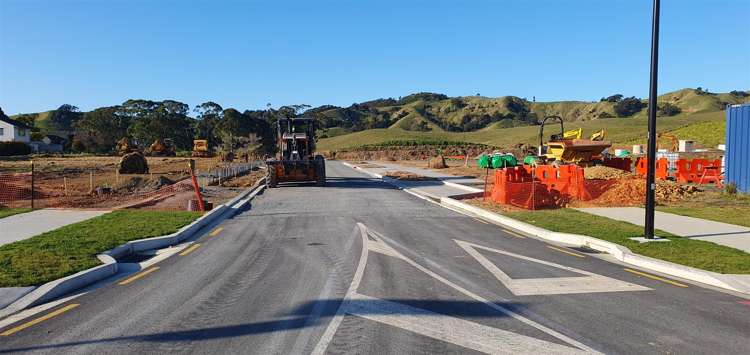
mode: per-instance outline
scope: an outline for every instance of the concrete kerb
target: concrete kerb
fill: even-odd
[[[619,261],[646,269],[721,288],[746,294],[750,294],[750,287],[732,280],[730,276],[677,264],[636,254],[626,247],[613,243],[588,236],[575,234],[555,232],[541,228],[466,204],[448,197],[440,197],[440,204],[454,209],[461,210],[541,239],[552,241],[578,247],[585,247],[610,254]]]
[[[239,194],[227,203],[220,205],[174,233],[168,235],[131,241],[97,255],[97,257],[103,264],[57,280],[51,281],[40,286],[11,303],[6,307],[0,310],[0,319],[4,318],[27,308],[48,302],[68,293],[75,291],[116,274],[119,270],[118,263],[116,259],[136,252],[157,249],[177,244],[181,241],[187,239],[206,226],[222,218],[229,218],[239,211],[242,207],[265,188],[265,178],[261,178],[254,186]]]
[[[538,227],[473,206],[461,202],[449,197],[440,197],[428,194],[415,188],[406,188],[392,179],[384,178],[378,174],[372,173],[366,170],[345,162],[343,164],[389,183],[411,194],[424,199],[435,202],[447,208],[466,214],[477,216],[541,239],[577,247],[585,247],[612,255],[616,259],[622,262],[642,268],[728,290],[750,295],[750,285],[732,279],[732,275],[725,275],[673,263],[636,254],[626,247],[610,242],[584,235],[555,232]]]

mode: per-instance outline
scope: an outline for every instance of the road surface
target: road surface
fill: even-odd
[[[392,187],[335,162],[328,162],[329,186],[288,186],[267,190],[252,201],[252,206],[196,240],[200,244],[147,269],[0,329],[0,352],[61,354],[205,353],[301,354],[310,353],[392,354],[489,353],[750,353],[750,305],[742,298],[602,260],[597,255],[544,243],[441,207]]]

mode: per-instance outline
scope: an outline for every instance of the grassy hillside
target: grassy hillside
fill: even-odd
[[[436,134],[443,132],[476,132],[491,127],[510,127],[538,124],[539,120],[550,115],[559,115],[567,122],[584,122],[626,116],[630,118],[645,118],[647,113],[645,106],[641,109],[629,114],[618,113],[618,103],[604,100],[597,102],[573,101],[545,102],[530,102],[526,99],[510,96],[493,98],[476,96],[466,97],[449,97],[440,94],[420,93],[397,99],[381,99],[353,105],[346,108],[326,106],[310,110],[305,114],[318,118],[321,122],[322,127],[337,127],[353,132],[376,128],[386,128],[416,132],[432,132]],[[669,106],[673,112],[659,114],[664,115],[679,113],[689,114],[721,111],[728,104],[750,102],[750,95],[746,92],[720,93],[711,93],[698,89],[684,89],[659,96],[659,106]],[[334,137],[332,133],[325,137]]]
[[[417,132],[404,130],[399,128],[381,129],[372,129],[320,140],[317,148],[323,151],[341,150],[358,147],[364,144],[376,144],[389,141],[410,140],[440,140],[461,141],[503,147],[510,147],[518,143],[538,144],[539,126],[524,126],[508,128],[503,128],[499,123],[487,128],[472,132]],[[680,138],[683,133],[686,139],[694,139],[701,143],[706,142],[707,146],[715,146],[715,142],[725,134],[720,126],[725,117],[723,111],[716,111],[691,114],[682,114],[670,117],[662,117],[658,119],[658,131],[675,131]],[[607,133],[606,139],[616,144],[629,144],[641,142],[647,131],[647,122],[645,117],[633,118],[610,118],[568,123],[565,128],[570,129],[582,127],[586,136],[601,129],[605,129]],[[556,128],[550,126],[546,129],[545,136],[555,133]],[[703,133],[701,127],[713,127]],[[702,134],[694,134],[687,134],[694,131]]]

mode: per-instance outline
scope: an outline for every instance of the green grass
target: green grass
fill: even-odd
[[[657,210],[680,215],[705,219],[720,222],[750,227],[750,219],[747,217],[750,216],[750,206],[732,206],[731,208],[716,206],[705,206],[701,207],[657,207]]]
[[[10,216],[17,214],[24,213],[32,211],[32,209],[28,208],[4,208],[0,209],[0,218],[2,218]]]
[[[724,144],[726,139],[726,122],[722,120],[720,121],[711,121],[693,124],[673,131],[672,133],[680,139],[694,140],[707,148],[715,148],[720,144]]]
[[[95,255],[132,240],[169,234],[188,224],[201,215],[196,212],[151,211],[121,210],[113,212],[81,222],[73,224],[17,242],[0,246],[0,287],[7,287],[39,285],[102,264]]]
[[[454,141],[483,144],[501,147],[511,147],[519,143],[525,143],[538,144],[539,126],[523,126],[507,128],[500,128],[496,124],[480,130],[471,132],[449,132],[441,131],[425,132],[409,131],[393,127],[386,129],[372,129],[319,140],[318,149],[322,151],[330,151],[355,148],[365,144],[376,144],[391,141],[431,140]],[[572,129],[582,127],[586,136],[601,129],[606,129],[606,139],[617,144],[630,144],[642,141],[646,135],[647,129],[647,120],[642,116],[632,118],[613,118],[567,123],[565,129]],[[719,122],[725,119],[724,111],[715,111],[692,114],[682,114],[670,117],[662,117],[658,119],[658,131],[672,131],[698,124]],[[545,135],[555,133],[555,128],[550,127],[545,130]]]
[[[581,234],[612,242],[626,247],[638,254],[679,264],[715,272],[729,274],[750,274],[750,254],[743,251],[709,242],[678,237],[662,231],[657,231],[657,235],[669,238],[671,242],[638,243],[627,238],[642,236],[643,232],[643,227],[570,209],[559,209],[524,212],[507,212],[503,214],[509,217],[523,221],[539,227],[559,232]]]

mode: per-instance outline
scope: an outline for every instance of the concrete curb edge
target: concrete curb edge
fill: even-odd
[[[131,241],[97,255],[97,258],[104,264],[87,269],[66,277],[48,282],[19,298],[0,310],[0,319],[4,318],[28,308],[51,301],[63,295],[80,289],[114,275],[118,272],[117,258],[136,252],[161,248],[176,244],[190,237],[204,227],[222,218],[229,218],[239,211],[242,207],[259,193],[266,188],[264,177],[253,186],[242,192],[226,203],[213,209],[189,224],[181,228],[176,232],[168,235]]]

